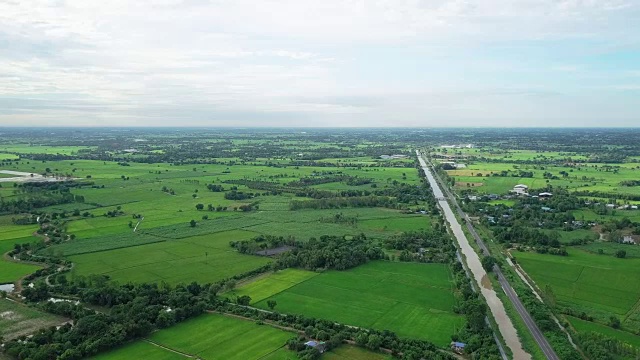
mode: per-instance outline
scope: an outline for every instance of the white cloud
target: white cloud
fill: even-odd
[[[308,125],[307,118],[320,123],[367,125],[370,120],[399,124],[394,119],[407,118],[419,126],[421,118],[462,118],[477,115],[505,117],[526,108],[527,117],[542,113],[534,109],[541,104],[537,91],[547,92],[548,85],[557,82],[552,73],[584,72],[582,66],[545,54],[530,62],[514,61],[508,52],[514,44],[565,41],[589,41],[613,46],[632,47],[639,34],[628,31],[628,25],[638,18],[639,4],[629,1],[484,0],[480,1],[446,0],[331,0],[317,1],[295,0],[139,0],[74,0],[70,1],[10,0],[0,2],[0,99],[10,105],[0,109],[0,125],[20,124],[27,120],[42,124],[54,122],[91,124],[92,119],[157,124],[171,124],[171,119],[162,120],[166,113],[194,123],[229,118],[260,122],[260,114],[280,114],[289,121],[299,116],[301,125]],[[479,102],[476,93],[492,94],[502,100]],[[545,81],[529,78],[532,72],[550,73]],[[499,77],[510,77],[510,84],[498,83]],[[271,115],[263,121],[274,121]]]

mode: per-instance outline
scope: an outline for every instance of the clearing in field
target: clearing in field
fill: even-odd
[[[61,324],[66,321],[64,318],[49,314],[9,300],[4,299],[0,299],[0,337],[4,337],[6,340],[29,334],[39,329]]]
[[[464,324],[464,318],[451,312],[455,302],[449,271],[445,264],[398,263],[375,261],[347,271],[328,271],[312,277],[282,291],[278,281],[273,281],[272,296],[257,302],[255,306],[267,309],[267,300],[275,300],[278,311],[331,320],[350,325],[393,331],[400,336],[429,340],[441,346],[448,344],[453,333]],[[264,298],[266,294],[265,286],[255,284],[257,289],[255,298]],[[251,291],[241,288],[239,290],[254,298]],[[271,282],[267,279],[260,281]]]
[[[240,230],[222,232],[209,235],[196,236],[187,238],[99,252],[77,255],[69,258],[76,264],[74,271],[76,275],[104,274],[120,282],[156,282],[165,281],[170,284],[187,283],[194,281],[205,283],[215,282],[242,273],[255,269],[270,262],[269,258],[240,254],[229,247],[229,241],[245,240],[255,236],[255,233]]]
[[[640,283],[636,280],[640,278],[640,259],[635,258],[619,259],[610,255],[600,255],[576,249],[568,248],[569,257],[523,252],[514,253],[519,263],[534,280],[542,290],[549,284],[557,298],[558,303],[580,309],[587,309],[589,313],[601,320],[607,321],[612,314],[616,316],[622,321],[623,326],[640,330]]]

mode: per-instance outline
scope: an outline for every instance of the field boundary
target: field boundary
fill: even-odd
[[[193,355],[176,350],[161,344],[155,342],[147,338],[144,338],[141,340],[152,345],[163,349],[183,356],[189,358],[199,358],[195,355]]]
[[[119,246],[107,249],[99,250],[93,250],[85,252],[76,253],[69,255],[64,255],[65,257],[69,257],[81,255],[97,253],[109,251],[129,248],[147,245],[151,244],[155,244],[164,242],[168,242],[169,240],[161,238],[156,241],[152,241],[144,243],[138,244],[133,244],[126,246]],[[86,238],[88,240],[92,238]]]
[[[258,300],[255,304],[262,302],[271,298],[277,295],[294,287],[304,283],[314,278],[319,275],[320,275],[320,273],[314,272],[314,275],[300,282],[294,284],[288,287],[287,288],[272,294],[267,297],[264,298],[259,301]]]

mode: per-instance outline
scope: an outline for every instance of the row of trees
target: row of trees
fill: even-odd
[[[365,263],[371,260],[384,259],[385,255],[381,248],[368,241],[364,234],[360,234],[348,239],[344,237],[330,236],[322,236],[318,239],[312,238],[305,242],[298,241],[294,243],[294,247],[291,251],[281,254],[276,261],[275,267],[281,269],[293,267],[310,270],[327,269],[345,270]]]
[[[362,207],[380,207],[395,208],[399,205],[396,199],[384,196],[363,196],[361,197],[344,197],[326,198],[310,200],[292,200],[290,203],[290,210],[311,209],[336,209],[348,207],[353,207],[357,208]]]

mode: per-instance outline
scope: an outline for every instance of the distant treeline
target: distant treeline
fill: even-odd
[[[71,182],[64,183],[25,183],[15,188],[16,195],[9,199],[0,198],[0,214],[7,214],[11,213],[15,214],[29,212],[39,208],[55,205],[77,202],[84,202],[84,197],[79,195],[75,195],[70,192],[71,187],[81,186],[82,185]]]
[[[398,201],[394,198],[383,196],[359,196],[357,197],[342,197],[326,198],[310,200],[294,200],[290,202],[290,210],[311,209],[335,209],[347,207],[381,207],[396,208]]]

